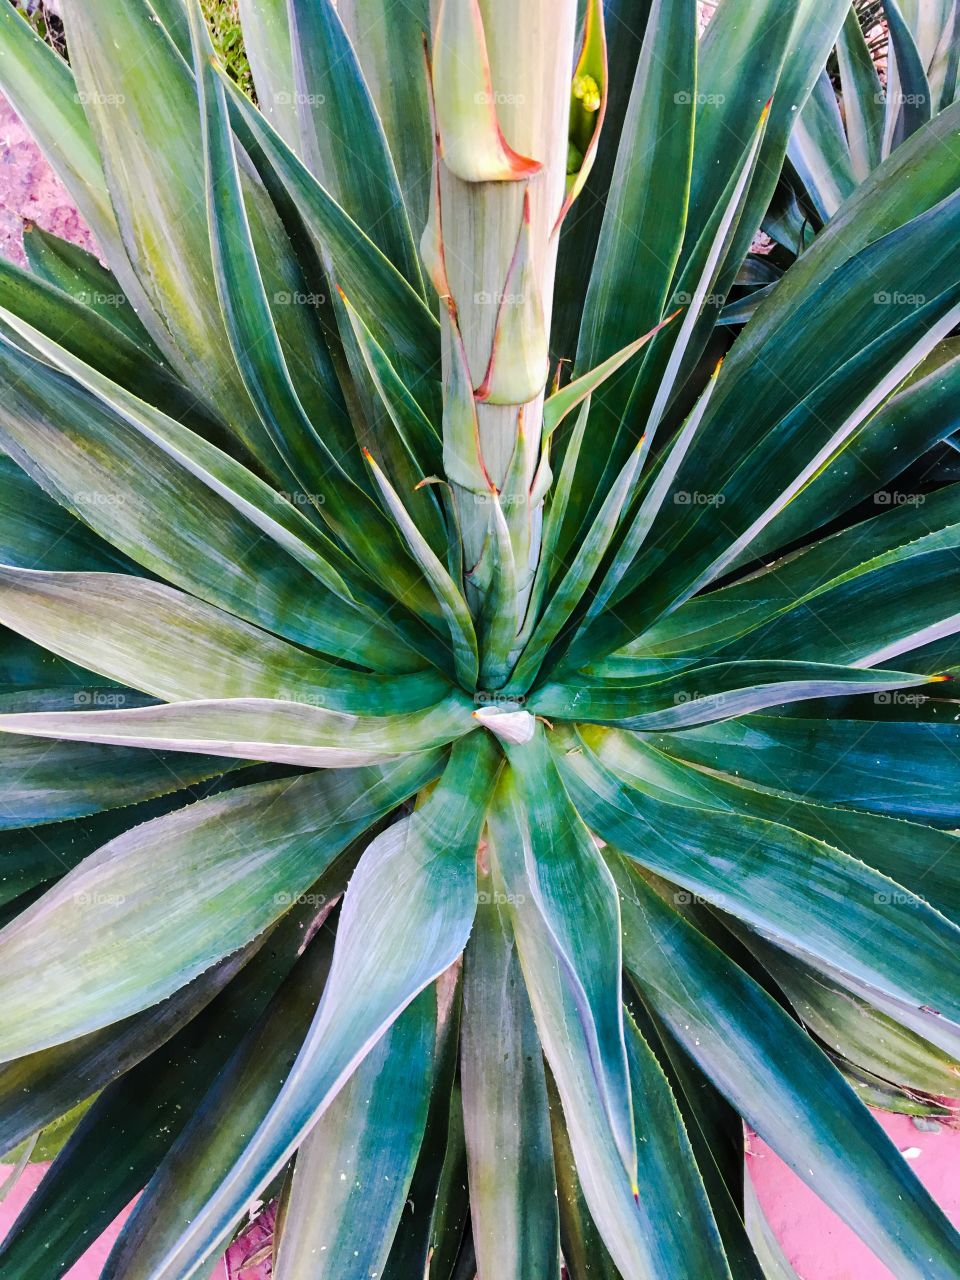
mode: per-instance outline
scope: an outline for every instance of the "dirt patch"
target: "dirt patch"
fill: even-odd
[[[0,255],[21,264],[25,262],[22,245],[23,221],[33,221],[46,230],[96,252],[95,242],[63,186],[55,176],[28,132],[6,100],[0,94]]]

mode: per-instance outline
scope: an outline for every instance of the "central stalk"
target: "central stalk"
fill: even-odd
[[[497,597],[496,609],[503,612],[504,526],[509,535],[515,635],[522,623],[539,549],[543,494],[533,492],[541,451],[542,405],[549,369],[547,349],[558,241],[557,224],[565,199],[577,0],[441,0],[435,5],[432,62],[439,151],[431,225],[424,236],[424,255],[442,297],[445,463],[459,512],[470,601],[479,617]],[[464,388],[475,393],[468,404]]]

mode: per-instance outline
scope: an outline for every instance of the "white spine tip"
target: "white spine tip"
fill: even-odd
[[[506,710],[492,706],[480,708],[473,713],[474,718],[503,741],[518,745],[526,744],[533,739],[536,728],[536,718],[525,710]]]

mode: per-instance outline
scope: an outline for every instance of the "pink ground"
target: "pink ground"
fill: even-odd
[[[893,1273],[879,1262],[867,1248],[765,1144],[755,1137],[749,1144],[754,1154],[748,1156],[748,1165],[763,1208],[788,1259],[798,1273],[799,1280],[897,1280]],[[960,1132],[942,1127],[937,1133],[919,1131],[908,1117],[875,1113],[886,1132],[922,1181],[955,1225],[960,1226]]]
[[[799,1280],[898,1280],[816,1196],[761,1140],[752,1138],[748,1166],[762,1206]],[[908,1118],[877,1113],[879,1120],[901,1153],[908,1152],[913,1169],[938,1200],[954,1223],[960,1224],[960,1132],[944,1128],[936,1133],[920,1132]],[[222,1262],[212,1272],[209,1280],[270,1280],[269,1243],[274,1214],[269,1208],[228,1253],[229,1273]],[[97,1280],[103,1263],[122,1222],[123,1214],[105,1238],[92,1247],[80,1262],[68,1272],[64,1280]],[[0,1239],[4,1235],[42,1176],[43,1168],[33,1165],[0,1208]],[[6,1174],[0,1166],[0,1183]]]
[[[41,156],[40,152],[4,98],[0,95],[0,255],[22,264],[24,260],[22,246],[22,225],[24,219],[33,221],[43,228],[90,249],[94,248],[93,240],[66,193]]]

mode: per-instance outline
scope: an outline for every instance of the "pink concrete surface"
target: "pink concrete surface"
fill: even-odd
[[[61,1280],[98,1280],[110,1250],[128,1214],[128,1209],[118,1217],[107,1232],[89,1248],[83,1256],[64,1276]],[[0,1205],[0,1240],[6,1235],[15,1219],[26,1203],[29,1197],[39,1184],[48,1165],[30,1165],[24,1171],[22,1177]],[[209,1280],[260,1280],[259,1276],[243,1273],[235,1273],[229,1276],[223,1262],[219,1262],[210,1274]],[[0,1166],[0,1185],[10,1171],[9,1167]]]
[[[5,99],[0,94],[0,255],[23,265],[22,232],[24,219],[33,221],[44,229],[93,251],[95,247],[93,239],[62,186],[42,157],[39,149]]]
[[[871,1253],[834,1213],[821,1203],[813,1191],[759,1139],[750,1139],[747,1162],[762,1208],[799,1280],[897,1280],[896,1276]],[[878,1120],[900,1152],[907,1152],[911,1167],[955,1225],[960,1226],[960,1130],[942,1127],[936,1133],[919,1131],[908,1117],[875,1112]]]
[[[799,1280],[898,1280],[817,1197],[760,1139],[753,1135],[748,1142],[747,1166],[763,1210]],[[905,1117],[875,1113],[888,1135],[906,1159],[955,1224],[960,1225],[960,1131],[945,1127],[936,1132],[921,1132]],[[218,1263],[208,1280],[271,1280],[270,1249],[276,1207],[269,1205],[227,1253],[225,1261]],[[125,1212],[62,1280],[99,1280],[101,1269],[126,1216]],[[44,1166],[30,1166],[0,1208],[0,1236],[1,1240],[43,1176]],[[0,1166],[0,1183],[9,1171]]]

